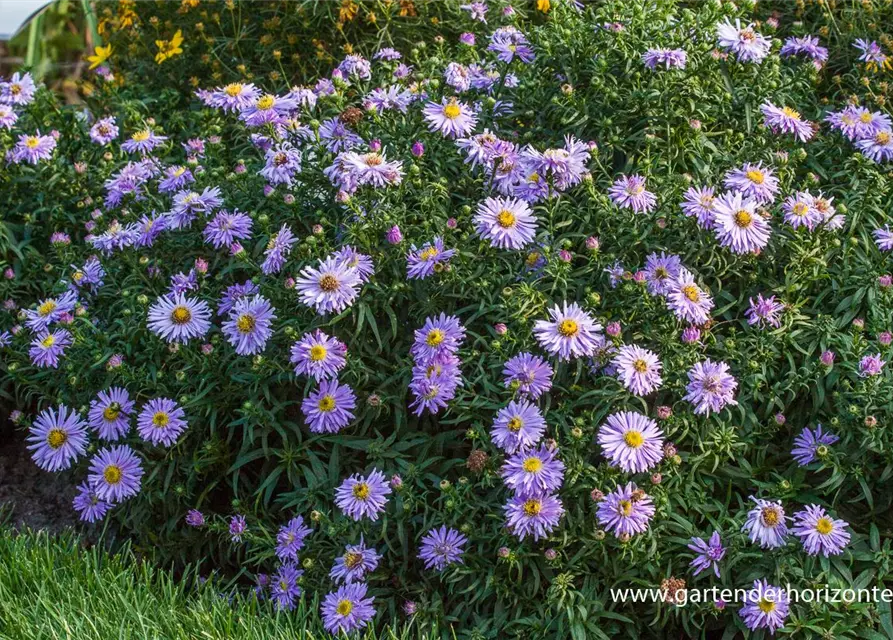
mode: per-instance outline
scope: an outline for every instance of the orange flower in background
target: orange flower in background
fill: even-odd
[[[342,2],[339,11],[339,21],[344,22],[353,20],[357,15],[359,7],[353,0],[342,0]]]
[[[112,53],[112,45],[110,44],[105,47],[99,46],[95,47],[93,55],[87,57],[87,61],[91,63],[88,69],[92,70],[103,64],[108,60]]]
[[[183,39],[181,30],[177,30],[173,37],[169,41],[161,40],[156,40],[155,43],[158,49],[155,59],[156,63],[160,64],[169,59],[175,56],[183,53],[182,45]]]
[[[400,5],[399,17],[415,17],[417,14],[414,4],[412,0],[401,0]]]

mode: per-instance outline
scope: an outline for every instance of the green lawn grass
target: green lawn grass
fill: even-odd
[[[96,548],[84,549],[75,534],[50,536],[43,532],[18,534],[3,529],[0,533],[0,640],[74,639],[79,640],[147,639],[180,640],[311,640],[331,637],[324,631],[318,615],[318,602],[304,598],[296,611],[277,613],[268,603],[245,597],[237,597],[230,601],[219,596],[213,585],[192,589],[193,578],[175,580],[171,575],[137,559],[127,548],[113,555]],[[430,637],[410,624],[398,632],[387,630],[354,636],[363,640],[405,640]]]

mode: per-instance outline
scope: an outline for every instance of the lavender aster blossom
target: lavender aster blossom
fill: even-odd
[[[868,158],[876,163],[886,162],[893,159],[893,131],[889,130],[883,130],[876,133],[871,137],[860,140],[856,143],[857,148]]]
[[[635,535],[646,531],[649,523],[655,513],[655,508],[650,497],[632,483],[623,486],[619,486],[605,497],[598,505],[596,517],[599,524],[607,530],[613,532],[616,537]]]
[[[859,375],[864,378],[876,376],[881,374],[884,366],[886,365],[886,361],[882,360],[880,352],[874,355],[866,355],[860,360],[859,367]]]
[[[272,185],[283,184],[291,186],[295,175],[301,170],[301,153],[287,142],[265,151],[265,167],[258,173]]]
[[[545,538],[555,529],[564,513],[564,508],[559,498],[554,495],[544,495],[524,497],[520,495],[515,495],[504,508],[506,513],[506,525],[520,540],[524,540],[527,536],[532,536],[535,541]]]
[[[298,109],[298,103],[293,99],[288,97],[266,94],[257,98],[242,110],[239,117],[248,127],[260,127],[267,124],[283,124],[292,111]]]
[[[91,128],[89,134],[92,141],[100,145],[105,145],[118,137],[119,133],[119,129],[116,125],[116,119],[111,116],[98,120]]]
[[[128,153],[139,153],[145,155],[150,153],[156,148],[164,143],[168,138],[164,136],[157,135],[147,128],[136,132],[126,141],[121,145],[121,149]]]
[[[829,516],[822,507],[813,504],[806,506],[804,510],[794,514],[793,521],[792,533],[800,539],[807,554],[813,556],[821,554],[825,557],[842,554],[843,549],[850,543],[850,534],[844,529],[848,526],[845,521]]]
[[[334,255],[320,261],[318,268],[305,267],[301,272],[297,282],[296,288],[300,296],[301,303],[308,307],[314,308],[319,314],[339,313],[353,304],[358,296],[362,282],[357,270],[346,265],[342,259]]]
[[[889,225],[883,225],[885,227],[876,229],[872,232],[875,238],[875,242],[880,251],[893,251],[893,231],[891,231]]]
[[[445,97],[440,104],[433,102],[428,102],[422,111],[431,132],[439,132],[446,137],[453,138],[468,136],[473,130],[477,123],[477,114],[466,104],[454,97],[449,99]]]
[[[724,185],[730,190],[741,194],[746,201],[752,200],[759,204],[766,204],[774,202],[779,189],[779,180],[770,169],[762,167],[762,163],[746,163],[740,168],[730,170],[724,177]],[[722,200],[729,202],[729,196],[724,196]]]
[[[410,352],[416,362],[426,366],[437,361],[443,361],[444,357],[455,355],[465,338],[465,329],[457,316],[448,316],[443,312],[439,316],[427,318],[422,328],[415,331],[414,336],[414,342]]]
[[[86,453],[88,439],[86,429],[87,425],[74,410],[69,409],[63,404],[56,409],[48,408],[39,415],[32,426],[26,440],[28,442],[27,449],[31,451],[35,464],[43,470],[52,472],[67,469],[82,455]]]
[[[29,355],[33,364],[38,367],[43,368],[47,367],[54,368],[58,367],[59,359],[64,353],[65,348],[72,343],[71,333],[63,329],[58,329],[51,332],[44,331],[37,334],[31,344]]]
[[[758,294],[756,300],[752,298],[749,299],[749,308],[746,313],[749,325],[770,326],[777,328],[780,326],[779,314],[783,312],[785,308],[784,304],[777,301],[774,295],[764,298],[762,294]]]
[[[335,497],[336,505],[349,517],[357,522],[366,516],[375,522],[386,507],[387,497],[392,491],[381,471],[374,469],[367,477],[355,474],[344,480],[336,492]]]
[[[367,586],[363,583],[353,583],[342,586],[335,591],[326,595],[321,605],[321,613],[325,629],[334,636],[338,635],[349,634],[357,630],[365,628],[375,615],[374,602],[375,597],[367,597]]]
[[[561,361],[591,355],[596,345],[596,339],[602,329],[601,325],[597,323],[577,303],[569,303],[565,301],[561,306],[555,305],[549,310],[550,320],[538,320],[535,325],[534,332],[536,339],[543,348],[550,353],[558,356]]]
[[[227,315],[235,306],[240,300],[256,294],[259,292],[258,286],[249,280],[242,283],[229,286],[224,292],[221,298],[217,312],[219,316]]]
[[[709,540],[705,542],[702,538],[692,537],[688,548],[697,554],[690,564],[691,568],[694,569],[694,576],[698,575],[705,570],[712,568],[716,578],[720,577],[719,563],[724,557],[726,550],[722,545],[720,536],[718,532],[714,531]]]
[[[0,104],[0,128],[4,128],[10,130],[13,128],[18,120],[18,115],[10,105]]]
[[[817,64],[817,68],[821,68],[822,64],[828,59],[828,49],[819,45],[819,41],[818,37],[809,35],[802,37],[790,37],[786,39],[779,53],[781,57],[790,57],[796,55],[802,54]]]
[[[91,401],[88,418],[90,426],[96,431],[99,437],[106,440],[115,441],[127,435],[130,428],[131,413],[134,407],[134,403],[125,389],[117,387],[112,387],[105,391],[100,391],[97,398]]]
[[[502,468],[500,473],[506,486],[513,491],[519,497],[532,497],[555,492],[562,486],[565,466],[561,460],[557,458],[557,450],[541,445],[537,450],[533,448],[518,452],[510,457]]]
[[[407,256],[407,278],[412,279],[426,279],[436,272],[442,271],[457,252],[453,249],[444,249],[444,244],[442,238],[438,236],[431,242],[425,243],[420,250],[413,244]]]
[[[240,112],[247,108],[260,97],[260,92],[252,83],[231,83],[224,86],[215,88],[210,94],[209,105],[222,109],[225,112]]]
[[[284,265],[293,246],[298,240],[287,225],[283,224],[279,231],[271,237],[268,243],[264,254],[265,258],[261,266],[261,269],[264,275],[270,275],[278,273]]]
[[[302,411],[312,433],[336,433],[349,423],[355,416],[352,410],[356,407],[356,397],[353,391],[349,386],[340,384],[337,380],[323,380],[317,390],[313,391],[302,401]]]
[[[684,214],[691,217],[695,217],[699,226],[705,229],[711,229],[713,222],[715,195],[715,191],[713,187],[690,187],[686,192],[681,206]]]
[[[761,105],[760,109],[764,117],[764,123],[768,129],[774,133],[785,133],[794,135],[799,142],[805,142],[812,138],[815,132],[810,122],[802,119],[800,113],[789,107],[779,107],[767,101]]]
[[[158,190],[162,193],[172,193],[183,189],[187,186],[195,181],[195,179],[191,171],[186,166],[171,166],[164,170],[164,178],[158,182]]]
[[[856,39],[853,46],[861,51],[859,60],[865,63],[866,68],[871,71],[876,72],[890,70],[893,66],[889,57],[883,51],[878,43],[874,41],[869,42],[863,39]]]
[[[539,356],[524,352],[512,358],[505,363],[503,373],[505,386],[512,389],[517,385],[517,393],[526,395],[535,400],[551,389],[552,383],[553,369],[550,364]]]
[[[419,559],[423,561],[426,569],[440,571],[454,563],[463,563],[464,546],[467,542],[467,538],[456,530],[442,525],[439,529],[435,528],[428,531],[422,539],[420,543]]]
[[[632,209],[634,213],[648,213],[656,207],[656,196],[645,189],[645,178],[639,175],[631,176],[623,176],[614,182],[608,193],[613,203],[619,207]]]
[[[160,296],[148,311],[148,328],[168,342],[187,343],[190,339],[203,337],[210,328],[210,309],[204,301],[188,298],[181,294],[168,296]]]
[[[367,283],[375,272],[373,260],[370,256],[359,252],[356,248],[351,245],[344,245],[337,251],[333,255],[344,263],[348,267],[356,270],[359,277],[362,283]]]
[[[296,605],[296,601],[302,593],[302,589],[299,583],[299,581],[304,572],[293,565],[289,563],[284,563],[279,569],[272,579],[271,584],[271,598],[279,611],[290,611],[294,609]]]
[[[304,334],[301,339],[292,346],[290,362],[295,365],[294,371],[296,375],[307,375],[319,381],[335,378],[337,374],[346,364],[347,347],[339,340],[328,335],[317,329],[313,332]]]
[[[248,529],[246,518],[241,515],[233,515],[230,519],[229,526],[229,530],[232,542],[242,542],[242,536]]]
[[[188,428],[184,410],[174,401],[168,398],[155,398],[146,403],[139,413],[137,424],[137,433],[145,440],[153,444],[168,447],[172,446],[183,432]]]
[[[367,574],[372,573],[377,568],[382,556],[373,548],[367,548],[361,536],[360,544],[356,545],[347,545],[344,554],[336,558],[329,575],[331,579],[337,583],[348,584],[365,581]]]
[[[635,345],[623,345],[619,350],[612,362],[617,369],[617,377],[630,392],[639,396],[646,396],[661,386],[663,381],[660,374],[662,367],[657,355],[653,352]]]
[[[714,224],[714,232],[720,244],[737,254],[758,253],[768,244],[771,232],[770,224],[763,216],[756,212],[757,202],[744,196],[741,192],[734,192],[723,196],[717,199],[715,207]]]
[[[823,432],[822,425],[818,423],[813,431],[806,426],[794,440],[794,447],[790,453],[799,466],[807,466],[816,460],[816,458],[824,458],[829,452],[829,446],[837,442],[840,438],[831,432]]]
[[[15,72],[11,77],[9,81],[0,81],[0,103],[8,105],[19,106],[27,105],[33,101],[37,88],[32,76],[29,72],[23,74],[19,72]]]
[[[663,448],[664,438],[663,433],[655,421],[640,413],[631,411],[620,411],[609,416],[598,432],[598,442],[612,466],[619,467],[625,472],[636,473],[647,471],[659,463],[663,456]]]
[[[807,192],[798,192],[787,198],[783,204],[784,221],[789,224],[795,229],[804,226],[811,230],[824,221],[824,217],[820,211],[814,206],[815,198]]]
[[[71,280],[72,290],[87,290],[94,293],[104,284],[105,270],[96,256],[90,256],[80,268],[71,265],[73,270]]]
[[[698,325],[703,324],[710,320],[710,313],[714,306],[714,302],[709,292],[702,289],[696,282],[693,274],[684,268],[680,268],[677,277],[667,287],[666,299],[669,307],[679,319]]]
[[[312,531],[311,527],[306,526],[301,516],[296,516],[280,528],[277,534],[276,554],[279,559],[283,561],[291,560],[296,562],[298,559],[298,553],[303,547],[305,543],[305,539]]]
[[[446,354],[431,363],[423,362],[417,362],[412,371],[413,376],[408,389],[414,394],[414,400],[410,405],[416,415],[420,415],[427,410],[434,414],[438,413],[440,409],[446,408],[447,404],[455,395],[456,390],[461,383],[461,373],[458,367],[458,359],[454,356]]]
[[[682,267],[681,259],[676,255],[667,255],[662,251],[659,255],[655,253],[650,254],[646,259],[645,269],[644,269],[649,292],[653,295],[665,295],[670,291],[672,283],[679,277]]]
[[[738,383],[729,372],[729,366],[723,362],[714,362],[707,358],[705,362],[696,363],[688,373],[689,382],[686,388],[687,393],[684,399],[695,406],[694,411],[696,415],[704,414],[709,416],[711,411],[718,412],[728,405],[737,405],[734,395]]]
[[[112,506],[111,503],[100,498],[89,482],[83,482],[78,488],[78,493],[73,500],[73,507],[79,515],[79,519],[84,522],[93,523],[103,519]]]
[[[189,227],[199,214],[205,215],[211,213],[223,204],[220,187],[206,187],[201,194],[194,191],[183,190],[174,195],[172,209],[168,214],[171,229],[181,229]]]
[[[256,295],[251,298],[243,298],[236,302],[229,314],[229,318],[222,324],[222,331],[233,346],[238,355],[256,355],[264,350],[267,342],[273,333],[272,322],[276,319],[275,310],[263,296]]]
[[[39,331],[44,330],[64,317],[73,311],[77,303],[77,293],[73,291],[68,291],[63,294],[54,298],[48,298],[42,301],[35,310],[25,310],[26,321],[25,323],[27,327],[35,331]]]
[[[245,240],[251,237],[251,232],[253,221],[249,216],[236,210],[232,212],[221,211],[208,223],[203,232],[204,241],[211,244],[217,249],[223,247],[230,248],[236,240]]]
[[[754,580],[753,588],[746,593],[743,606],[739,610],[739,614],[747,627],[752,631],[764,628],[768,629],[771,635],[784,626],[785,621],[789,613],[789,597],[783,588],[771,585],[765,580]]]
[[[497,413],[491,432],[491,438],[494,444],[509,454],[534,446],[539,442],[545,432],[546,423],[539,409],[533,404],[525,400],[512,401]]]
[[[187,525],[197,528],[204,526],[206,523],[204,515],[200,511],[196,509],[190,509],[187,513],[184,519]]]
[[[736,19],[734,26],[727,20],[717,26],[718,47],[734,53],[740,62],[752,62],[758,64],[769,55],[771,48],[770,39],[755,31],[752,24],[742,28],[740,20]]]
[[[687,54],[685,50],[681,49],[653,48],[649,48],[642,56],[642,60],[646,68],[653,70],[659,66],[663,65],[665,69],[685,69],[687,61]]]
[[[12,162],[18,164],[24,162],[35,165],[42,160],[49,160],[52,156],[57,144],[56,139],[51,135],[41,136],[39,132],[34,135],[22,134],[19,136],[18,141],[8,156]]]
[[[347,151],[363,144],[362,138],[350,130],[344,123],[337,119],[333,118],[322,123],[319,129],[319,136],[321,140],[325,142],[326,149],[333,153],[338,153],[342,151]]]
[[[770,549],[783,546],[788,532],[785,514],[780,501],[776,502],[751,497],[756,506],[749,512],[747,519],[742,529],[748,536],[753,543],[759,542],[761,548]]]
[[[144,471],[139,459],[130,447],[122,445],[104,449],[95,455],[90,463],[88,481],[100,499],[114,503],[118,503],[139,493],[141,486],[141,481]]]
[[[496,198],[488,197],[485,201],[479,204],[474,220],[479,237],[490,241],[491,246],[500,248],[518,250],[531,243],[535,239],[537,220],[528,204],[522,200],[511,198]]]

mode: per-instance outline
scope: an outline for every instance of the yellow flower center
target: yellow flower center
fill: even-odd
[[[175,177],[179,177],[183,175],[187,169],[183,166],[179,166],[177,167],[176,167],[173,173],[174,178]]]
[[[371,493],[370,487],[367,483],[362,482],[355,484],[352,490],[353,496],[358,499],[363,500],[368,499]]]
[[[579,327],[576,321],[572,319],[565,319],[559,324],[558,329],[559,334],[565,337],[572,337],[576,335],[579,331]]]
[[[77,271],[73,273],[72,278],[75,282],[79,282],[84,278],[85,274],[81,271]]]
[[[774,611],[776,607],[775,603],[765,598],[761,598],[759,601],[758,606],[762,612],[768,614]]]
[[[778,525],[780,521],[780,515],[779,510],[775,507],[765,507],[762,512],[761,517],[764,525],[771,527],[774,527]]]
[[[797,216],[801,217],[807,215],[809,210],[809,206],[805,203],[801,202],[796,202],[792,208],[792,213]]]
[[[632,502],[629,500],[621,500],[619,504],[619,511],[622,516],[627,517],[631,515],[633,506]]]
[[[150,131],[147,129],[134,133],[132,136],[132,140],[136,142],[140,142],[148,140],[150,136]]]
[[[643,434],[639,431],[635,430],[631,430],[626,432],[624,436],[624,440],[627,445],[632,448],[638,448],[642,446],[644,442]]]
[[[169,416],[166,412],[158,411],[153,415],[152,422],[153,426],[157,428],[162,429],[166,427],[169,423]]]
[[[378,166],[383,163],[383,159],[380,154],[376,153],[368,153],[363,156],[363,162],[369,166]]]
[[[106,482],[113,485],[118,484],[121,480],[123,475],[122,471],[119,466],[115,465],[110,465],[105,468],[103,475]]]
[[[801,116],[799,112],[789,107],[783,107],[782,112],[787,116],[799,120]]]
[[[184,306],[177,306],[172,311],[170,315],[171,321],[179,325],[187,324],[191,319],[191,313],[189,309]]]
[[[740,210],[734,214],[734,221],[737,226],[741,228],[745,228],[749,227],[752,223],[752,215],[748,211],[744,210]]]
[[[507,424],[507,428],[513,432],[519,432],[523,425],[523,421],[518,417],[512,417]]]
[[[49,431],[46,442],[51,449],[58,449],[66,443],[68,439],[68,434],[64,431],[60,429],[53,429]]]
[[[349,600],[345,599],[338,602],[336,609],[337,613],[342,616],[346,616],[350,614],[353,608],[353,603]]]
[[[237,323],[237,328],[241,333],[246,334],[251,332],[255,329],[256,325],[256,320],[253,315],[247,314],[243,314],[238,318]]]
[[[523,468],[525,472],[530,473],[537,473],[542,469],[543,465],[542,461],[539,458],[531,456],[523,462]]]
[[[749,180],[755,184],[760,185],[765,181],[765,177],[763,172],[756,169],[752,169],[746,172],[746,176]]]
[[[231,97],[235,97],[241,94],[244,86],[240,83],[230,83],[224,87],[224,92]]]
[[[18,84],[11,84],[10,87],[10,92],[14,95],[18,95],[21,93],[22,89],[20,85]]]
[[[45,348],[49,348],[49,347],[53,346],[56,340],[55,336],[53,334],[49,334],[41,341],[41,345]]]
[[[426,338],[426,344],[431,347],[435,347],[442,343],[445,337],[444,332],[438,329],[432,329],[428,334]]]
[[[318,402],[318,407],[320,411],[324,412],[328,412],[332,411],[335,407],[335,398],[331,395],[327,394],[320,398]]]
[[[865,112],[867,113],[863,113],[859,116],[859,120],[863,123],[867,124],[871,122],[872,122],[873,117],[871,113]]]
[[[25,144],[29,148],[36,148],[39,144],[39,139],[35,136],[30,136],[26,138]]]
[[[352,569],[360,565],[362,561],[362,554],[353,551],[349,551],[344,554],[343,558],[345,565],[348,569]]]
[[[507,210],[502,210],[497,217],[497,223],[503,228],[509,228],[514,226],[516,220],[515,215],[511,212]]]
[[[442,111],[444,116],[450,119],[454,119],[458,117],[461,113],[461,109],[455,101],[452,101],[446,105],[445,105]]]
[[[694,285],[687,285],[682,288],[682,292],[689,301],[694,302],[698,302],[700,298],[700,293],[698,288]]]
[[[420,252],[419,257],[421,260],[426,261],[430,260],[434,258],[438,255],[437,249],[433,247],[429,247]]]
[[[38,313],[41,317],[45,317],[54,311],[57,307],[57,303],[53,300],[47,300],[37,308]]]
[[[523,506],[524,513],[529,517],[533,517],[538,515],[542,509],[542,504],[540,500],[534,499],[530,499],[525,502]]]
[[[326,358],[327,354],[327,350],[324,346],[320,345],[315,345],[310,349],[309,356],[311,361],[316,362],[322,361]]]
[[[823,535],[827,535],[831,533],[833,529],[833,524],[830,519],[823,517],[817,520],[815,527],[816,531]]]
[[[262,110],[266,110],[271,109],[276,99],[271,95],[268,94],[263,96],[257,100],[256,105],[257,109]]]
[[[331,292],[335,291],[339,288],[339,284],[337,279],[334,275],[328,274],[324,274],[319,280],[319,287],[325,292]]]
[[[117,419],[121,413],[121,406],[117,403],[111,403],[103,412],[103,416],[105,420],[110,422]]]
[[[648,365],[646,361],[642,359],[638,359],[633,362],[633,367],[636,372],[641,373],[645,373],[648,369]]]
[[[876,134],[875,139],[876,144],[882,145],[886,145],[890,143],[891,139],[891,134],[886,131],[881,131]]]
[[[540,259],[540,253],[536,252],[532,252],[526,256],[526,265],[531,268],[535,266]]]

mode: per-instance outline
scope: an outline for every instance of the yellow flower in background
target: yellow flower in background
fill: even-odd
[[[351,0],[343,0],[339,9],[339,21],[344,22],[353,20],[356,16],[359,8],[357,4]]]
[[[182,45],[183,39],[181,30],[178,29],[170,41],[160,40],[155,41],[158,51],[155,57],[155,61],[159,64],[175,56],[183,53]]]
[[[548,13],[551,7],[550,0],[537,0],[537,10],[544,13]]]
[[[103,64],[108,60],[112,53],[112,45],[110,44],[105,47],[99,46],[95,46],[94,53],[92,56],[88,56],[87,60],[91,63],[88,69],[92,70]]]

